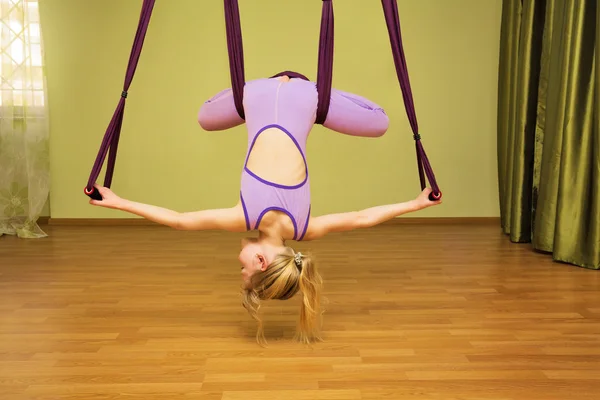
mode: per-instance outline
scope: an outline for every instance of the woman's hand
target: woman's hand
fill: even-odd
[[[91,199],[89,203],[93,205],[100,206],[108,208],[119,209],[123,205],[124,201],[118,196],[114,193],[108,188],[96,185],[94,185],[101,195],[103,200],[99,201],[97,200]]]
[[[429,198],[429,194],[433,192],[431,188],[425,188],[419,195],[415,200],[420,210],[434,205],[438,205],[441,204],[442,200],[432,201]]]

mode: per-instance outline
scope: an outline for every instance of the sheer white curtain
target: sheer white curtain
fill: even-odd
[[[46,236],[37,223],[39,217],[48,198],[50,181],[49,168],[49,129],[42,38],[38,7],[38,0],[0,0],[0,192],[0,235],[6,234],[15,235],[22,238],[37,238]]]

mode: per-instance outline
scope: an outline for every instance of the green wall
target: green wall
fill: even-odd
[[[129,93],[112,190],[124,197],[182,211],[231,206],[238,200],[240,174],[246,143],[244,126],[226,132],[203,132],[195,119],[202,102],[229,84],[228,65],[222,1],[158,0],[154,10],[137,73]],[[404,44],[423,142],[445,196],[444,206],[431,208],[413,216],[498,216],[496,154],[496,93],[501,0],[410,1],[398,0]],[[82,192],[107,125],[118,102],[142,1],[105,0],[101,1],[53,0],[39,2],[44,36],[51,125],[51,184],[50,213],[52,218],[132,217],[124,213],[91,206]],[[385,108],[391,119],[390,131],[380,139],[365,139],[346,136],[315,126],[310,136],[308,158],[312,184],[314,214],[339,212],[412,199],[419,191],[414,145],[396,76],[380,1],[342,0],[335,2],[336,29],[334,87],[371,98]],[[240,0],[247,80],[263,77],[285,69],[299,70],[315,80],[321,1]]]

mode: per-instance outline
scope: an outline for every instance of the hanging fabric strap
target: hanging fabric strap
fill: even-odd
[[[112,180],[116,158],[118,145],[122,124],[127,93],[133,79],[141,52],[154,5],[155,0],[144,0],[141,11],[137,30],[131,52],[128,65],[124,84],[120,99],[115,111],[106,131],[86,186],[84,190],[85,194],[96,200],[102,200],[102,197],[94,185],[100,173],[107,154],[110,150],[105,176],[104,187],[110,187]]]
[[[322,0],[322,8],[318,62],[317,86],[318,100],[316,120],[316,124],[323,124],[326,120],[330,103],[332,82],[334,44],[334,20],[333,5],[331,0]]]
[[[334,18],[332,0],[322,0],[322,10],[317,79],[318,103],[316,123],[321,125],[326,119],[330,102],[333,62]],[[243,98],[245,82],[245,73],[243,47],[238,0],[224,0],[225,20],[231,84],[236,110],[241,119],[245,119],[245,114],[243,106]],[[282,75],[282,73],[274,76]]]
[[[393,58],[402,93],[406,111],[413,133],[413,137],[415,141],[420,183],[422,191],[426,187],[425,176],[431,184],[432,192],[429,197],[432,201],[441,199],[442,195],[436,181],[435,176],[424,149],[421,141],[421,137],[419,133],[417,119],[412,94],[402,41],[401,30],[398,9],[396,0],[382,0],[383,9],[393,54]]]
[[[243,106],[243,95],[245,83],[244,58],[243,51],[243,43],[241,31],[241,26],[238,2],[237,0],[224,0],[224,4],[226,28],[226,32],[230,71],[231,83],[236,110],[241,118],[245,120],[245,114]]]

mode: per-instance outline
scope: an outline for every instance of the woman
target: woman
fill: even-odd
[[[300,290],[303,295],[297,339],[305,343],[320,340],[320,302],[322,279],[311,257],[295,251],[286,245],[286,240],[304,241],[317,239],[329,233],[371,227],[395,217],[441,203],[428,200],[429,189],[424,190],[416,199],[402,203],[375,207],[359,211],[314,217],[310,215],[311,204],[308,168],[305,155],[308,135],[315,122],[317,103],[316,84],[305,79],[281,75],[247,82],[244,89],[245,122],[237,113],[231,89],[224,90],[203,104],[198,114],[199,126],[208,131],[224,130],[246,123],[248,132],[248,148],[242,173],[240,196],[237,205],[228,208],[181,213],[158,207],[122,199],[107,188],[98,187],[103,201],[90,200],[90,204],[117,209],[141,216],[149,220],[180,230],[200,230],[217,229],[235,232],[258,230],[258,238],[243,240],[239,258],[243,282],[244,297],[243,305],[258,324],[257,339],[260,344],[265,343],[261,320],[258,316],[259,301],[271,299],[289,299]],[[324,127],[345,134],[363,137],[380,137],[387,131],[389,120],[383,109],[372,102],[359,96],[332,89],[330,105]]]

